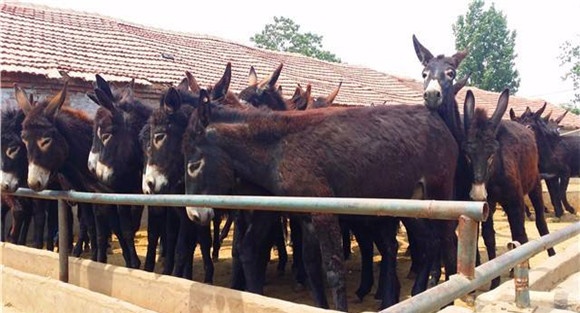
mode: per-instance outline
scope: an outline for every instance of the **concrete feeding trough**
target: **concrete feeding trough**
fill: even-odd
[[[254,294],[159,274],[69,257],[69,284],[59,282],[59,262],[57,253],[4,243],[0,243],[0,256],[2,263],[2,299],[4,307],[10,307],[13,312],[61,312],[65,311],[86,312],[228,312],[318,313],[331,311]]]

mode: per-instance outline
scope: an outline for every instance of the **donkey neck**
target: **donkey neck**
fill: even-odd
[[[441,104],[437,110],[440,115],[451,132],[456,141],[460,146],[463,141],[464,135],[464,131],[461,122],[457,102],[453,93],[447,93]]]

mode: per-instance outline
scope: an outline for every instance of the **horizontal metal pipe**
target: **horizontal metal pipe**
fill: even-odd
[[[455,300],[483,285],[505,272],[509,269],[539,253],[565,240],[580,234],[580,221],[569,226],[522,245],[518,248],[507,252],[490,261],[483,264],[476,268],[475,274],[475,278],[471,280],[461,275],[453,275],[448,281],[406,300],[379,312],[381,313],[408,312],[413,312],[417,313],[426,312],[432,312]]]
[[[380,216],[392,216],[455,220],[464,215],[476,221],[482,221],[487,218],[489,210],[486,202],[425,200],[389,199],[304,197],[245,196],[199,195],[154,195],[132,194],[96,193],[69,191],[57,191],[47,190],[40,192],[35,192],[29,189],[20,188],[13,195],[49,199],[62,199],[70,201],[106,204],[143,205],[156,206],[191,206],[232,209],[274,210],[301,213],[308,212],[342,214],[354,214]]]

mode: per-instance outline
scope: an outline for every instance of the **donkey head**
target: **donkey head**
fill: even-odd
[[[249,77],[249,83],[247,87],[239,93],[239,98],[241,101],[256,107],[266,106],[273,110],[285,111],[288,109],[286,103],[282,97],[276,86],[276,83],[280,75],[283,65],[284,64],[280,64],[270,77],[260,82],[258,82],[256,73],[254,68],[251,66]]]
[[[45,189],[52,174],[58,170],[65,162],[69,154],[69,146],[65,137],[61,133],[58,128],[59,122],[57,118],[66,98],[68,82],[65,82],[63,89],[50,99],[38,103],[36,106],[32,107],[29,101],[25,101],[27,96],[17,96],[17,101],[20,107],[26,115],[22,125],[22,130],[21,137],[27,149],[28,163],[28,184],[31,189],[38,191]]]
[[[510,119],[523,125],[527,128],[533,131],[540,151],[540,155],[551,155],[552,151],[560,141],[559,122],[566,115],[567,111],[561,116],[555,120],[550,120],[551,112],[545,117],[541,116],[545,110],[547,103],[543,103],[545,104],[534,113],[528,106],[521,116],[516,116],[515,112],[510,108]]]
[[[183,155],[179,153],[183,134],[187,124],[189,116],[194,109],[194,105],[184,104],[181,96],[182,94],[176,89],[172,87],[161,97],[159,108],[153,111],[141,135],[141,139],[146,158],[146,163],[142,183],[143,192],[147,194],[166,192],[172,192],[167,188],[171,188],[183,181]]]
[[[109,85],[100,75],[96,75],[97,86],[94,90],[97,104],[100,106],[96,113],[94,121],[93,144],[88,163],[90,170],[96,156],[97,160],[93,170],[100,181],[109,185],[127,178],[126,176],[140,171],[142,162],[142,152],[137,140],[139,131],[151,112],[146,106],[140,104],[134,97],[132,83],[125,88],[112,90]]]
[[[442,55],[434,57],[432,53],[419,42],[415,35],[413,35],[413,43],[416,54],[419,60],[424,67],[422,74],[424,81],[424,96],[425,104],[428,108],[437,109],[447,97],[455,97],[455,91],[453,87],[457,69],[462,61],[467,55],[467,50],[459,52],[450,57],[446,57]]]
[[[464,106],[464,119],[466,134],[466,141],[464,144],[467,159],[473,171],[473,181],[470,196],[473,200],[480,201],[485,201],[487,197],[487,191],[485,185],[489,179],[494,167],[494,160],[499,147],[499,144],[496,138],[502,117],[507,108],[509,97],[509,90],[507,89],[502,92],[499,98],[497,106],[491,118],[488,118],[487,113],[484,109],[479,108],[474,111],[475,103],[473,93],[469,90],[466,95]]]
[[[0,144],[1,154],[1,179],[0,190],[8,192],[14,192],[19,186],[23,185],[27,175],[27,159],[26,148],[20,136],[22,129],[22,123],[25,116],[22,110],[18,109],[4,109],[1,114],[1,120],[0,124],[1,130],[0,134],[1,140]],[[22,97],[21,101],[29,102],[24,92],[17,86],[15,86],[15,93],[17,98]]]

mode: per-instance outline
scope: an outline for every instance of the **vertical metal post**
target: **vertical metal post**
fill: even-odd
[[[469,279],[473,279],[475,276],[476,253],[478,237],[478,222],[462,214],[459,219],[458,232],[457,268],[457,272]]]
[[[522,262],[517,264],[514,269],[515,296],[515,300],[517,308],[529,308],[531,304],[530,305],[529,282],[529,259]],[[508,249],[512,250],[522,245],[516,241],[512,241],[507,244]]]
[[[68,261],[69,249],[69,239],[71,235],[68,232],[68,209],[67,205],[63,199],[58,199],[58,230],[59,234],[58,238],[59,256],[59,280],[68,283],[69,279]]]

